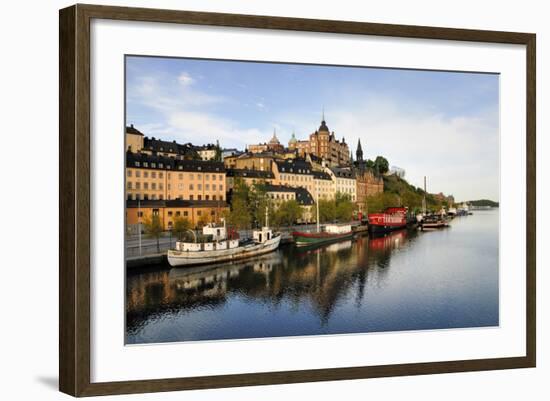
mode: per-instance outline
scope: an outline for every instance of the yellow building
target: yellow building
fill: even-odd
[[[179,159],[199,159],[200,157],[195,148],[191,143],[183,144],[179,144],[174,141],[163,141],[154,137],[148,138],[131,124],[132,125],[126,127],[126,150],[133,153],[142,153]]]
[[[329,174],[324,171],[313,171],[314,189],[313,196],[316,197],[318,196],[319,199],[330,200],[335,198],[336,192],[336,183]]]
[[[325,170],[326,173],[330,175],[332,179],[335,184],[335,189],[336,193],[340,192],[340,193],[349,195],[352,202],[357,202],[357,184],[354,170],[348,167],[344,168],[338,167],[334,167],[328,168],[328,166]]]
[[[225,201],[226,195],[225,169],[223,163],[219,162],[192,160],[183,160],[141,153],[126,152],[126,200],[172,200],[176,199],[183,200],[215,200]]]
[[[128,227],[137,227],[138,224],[143,224],[149,220],[154,216],[158,216],[165,230],[169,230],[173,227],[174,219],[179,217],[187,219],[191,222],[192,227],[199,227],[207,223],[212,222],[219,223],[223,213],[230,209],[225,201],[200,201],[178,200],[128,200],[126,203],[126,222]]]
[[[226,168],[230,169],[245,170],[272,171],[273,162],[276,160],[282,159],[282,155],[277,155],[272,152],[254,153],[249,153],[239,155],[231,156],[224,158],[224,164]]]
[[[273,164],[273,170],[274,176],[273,185],[282,185],[296,188],[301,187],[307,189],[310,193],[314,193],[315,187],[312,165],[302,158],[295,158],[297,159],[275,160]]]
[[[300,206],[302,210],[302,215],[298,222],[299,223],[309,223],[313,221],[313,217],[312,208],[315,202],[313,197],[309,191],[304,188],[297,188],[281,185],[273,185],[269,184],[265,186],[266,193],[276,210],[283,202],[286,202],[292,200],[296,201]]]
[[[247,186],[251,186],[257,184],[264,183],[269,184],[273,182],[274,178],[273,172],[269,171],[252,170],[244,169],[226,169],[226,179],[227,191],[231,191],[234,187],[235,179],[242,179]]]

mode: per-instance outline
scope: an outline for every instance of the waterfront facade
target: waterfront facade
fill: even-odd
[[[195,200],[199,201],[218,200],[226,201],[226,175],[223,163],[210,161],[188,160],[182,160],[161,156],[127,152],[126,157],[126,199],[131,200]]]
[[[133,232],[132,228],[137,227],[157,216],[164,230],[171,230],[174,224],[174,220],[178,218],[182,218],[186,219],[191,223],[191,227],[199,227],[211,222],[219,223],[221,218],[229,209],[228,204],[224,201],[200,201],[178,200],[126,200],[126,222],[128,229]]]

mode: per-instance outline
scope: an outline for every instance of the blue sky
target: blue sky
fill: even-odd
[[[197,144],[220,141],[221,146],[243,148],[248,144],[268,141],[275,129],[281,142],[286,144],[294,130],[298,139],[304,139],[318,128],[324,107],[326,123],[340,140],[343,136],[354,152],[359,138],[366,158],[374,159],[378,155],[384,155],[391,164],[406,169],[406,177],[412,184],[421,186],[424,175],[428,176],[428,191],[455,195],[456,200],[486,198],[499,200],[499,75],[352,67],[262,63],[170,58],[126,57],[127,94],[127,124],[131,123],[148,136]]]

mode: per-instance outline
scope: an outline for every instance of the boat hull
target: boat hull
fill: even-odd
[[[373,224],[369,225],[369,232],[373,234],[380,234],[398,230],[403,229],[407,227],[406,223],[402,224],[396,225],[381,225]]]
[[[355,232],[351,231],[344,233],[340,234],[318,233],[294,232],[292,233],[296,246],[307,246],[325,243],[338,241],[351,238]]]
[[[231,249],[204,251],[185,251],[169,250],[167,256],[168,262],[172,267],[191,266],[210,264],[238,260],[244,259],[272,252],[278,248],[281,240],[281,235],[277,236],[260,244],[251,244]]]

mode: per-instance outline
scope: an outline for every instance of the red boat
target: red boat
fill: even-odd
[[[368,216],[369,232],[374,234],[379,233],[384,233],[400,229],[405,228],[407,224],[406,213],[407,215],[407,208],[403,207],[388,207],[381,213],[369,213]]]

